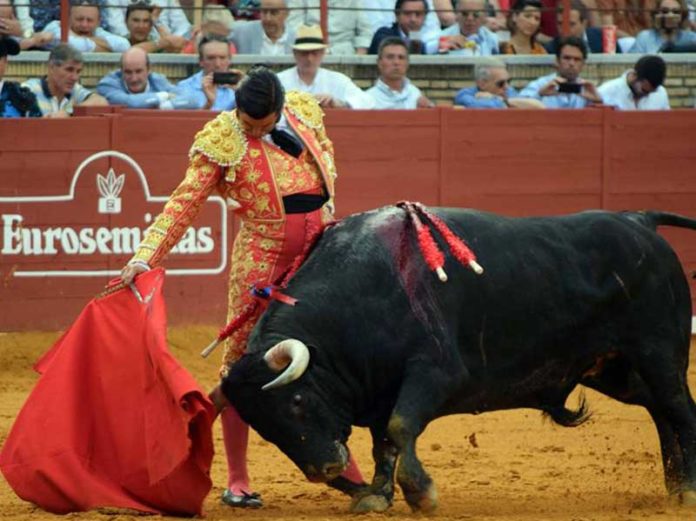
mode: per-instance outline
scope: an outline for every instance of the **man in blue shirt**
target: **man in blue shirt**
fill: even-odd
[[[229,44],[225,39],[214,36],[209,36],[202,39],[198,46],[199,54],[199,63],[202,70],[195,74],[183,80],[177,85],[176,94],[194,100],[195,108],[221,111],[236,108],[235,93],[231,85],[218,85],[213,82],[213,73],[218,72],[230,72],[230,57]]]
[[[5,37],[0,37],[0,118],[11,117],[42,117],[35,95],[25,87],[21,87],[18,83],[5,81],[3,80],[7,63],[7,55],[18,55],[20,51],[19,45],[14,39]]]
[[[482,57],[476,64],[474,72],[477,86],[462,89],[456,95],[454,101],[455,108],[460,107],[478,109],[495,109],[516,108],[535,109],[546,108],[539,101],[527,98],[521,98],[515,88],[510,85],[510,77],[505,62],[495,57]]]
[[[97,85],[97,92],[108,100],[111,105],[124,105],[131,108],[189,109],[197,108],[194,101],[184,96],[175,94],[176,88],[161,74],[150,72],[150,64],[147,52],[140,48],[134,47],[123,53],[121,60],[121,68],[103,77]]]
[[[510,75],[507,70],[505,62],[499,59],[491,57],[486,57],[477,62],[474,71],[476,86],[462,89],[455,95],[454,105],[469,108],[508,108],[508,99],[518,96],[517,92],[510,84]]]
[[[595,104],[601,104],[602,100],[593,83],[580,77],[587,55],[587,49],[583,40],[572,35],[559,40],[556,56],[557,72],[539,78],[531,82],[520,92],[520,96],[539,100],[548,108],[559,108],[574,109],[583,108]]]
[[[74,3],[70,9],[68,43],[75,49],[82,52],[122,52],[130,48],[130,43],[124,38],[111,33],[99,27],[100,13],[97,3],[93,0],[83,0]],[[52,21],[44,28],[44,32],[53,34],[55,45],[61,42],[61,24],[59,20]]]

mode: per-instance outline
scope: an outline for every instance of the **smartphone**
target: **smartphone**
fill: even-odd
[[[578,83],[564,82],[566,83],[560,83],[558,87],[558,93],[569,93],[580,94],[582,89],[582,84]]]
[[[237,72],[227,71],[229,72],[213,72],[213,83],[221,85],[234,85],[238,83],[241,78],[241,74]]]

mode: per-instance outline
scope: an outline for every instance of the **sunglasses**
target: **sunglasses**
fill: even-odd
[[[663,15],[667,15],[671,14],[680,15],[683,13],[680,9],[659,9],[658,13]]]
[[[497,88],[501,88],[509,84],[509,80],[507,79],[503,79],[495,82],[494,84]]]
[[[471,16],[475,19],[478,19],[481,15],[482,17],[482,12],[477,10],[461,10],[463,11],[459,11],[459,14],[464,18],[468,18],[466,17]]]

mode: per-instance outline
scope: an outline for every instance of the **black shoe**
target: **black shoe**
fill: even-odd
[[[233,493],[228,489],[226,489],[222,494],[221,499],[222,503],[232,507],[249,508],[259,508],[263,506],[263,503],[259,494],[257,493],[244,493],[241,495],[237,495]]]

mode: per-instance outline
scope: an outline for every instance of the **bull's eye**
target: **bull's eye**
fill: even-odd
[[[301,419],[304,417],[304,410],[302,396],[299,394],[295,394],[292,398],[290,409],[292,413],[296,418]]]

